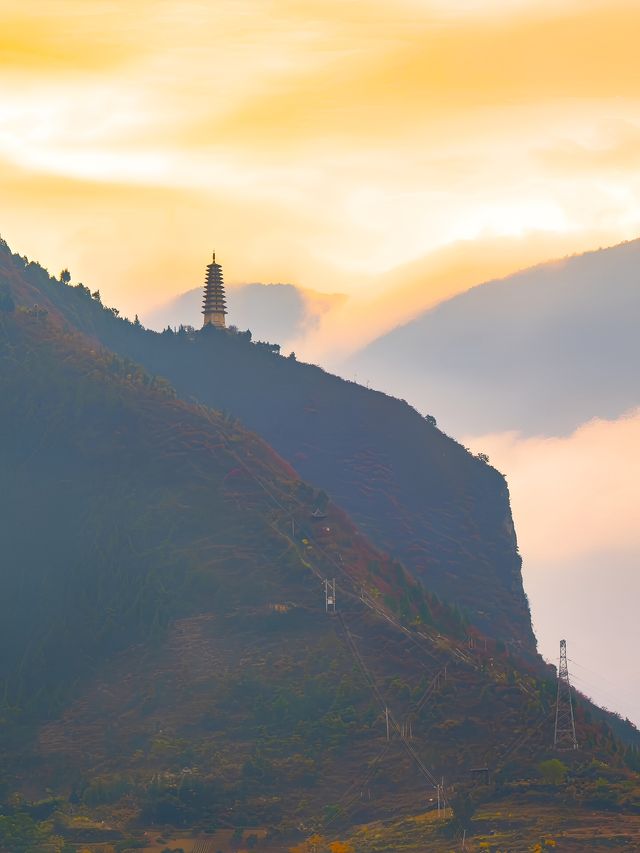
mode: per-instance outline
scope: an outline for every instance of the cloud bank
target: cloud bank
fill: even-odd
[[[593,420],[566,437],[523,437],[515,433],[489,434],[465,439],[472,449],[486,452],[494,465],[507,474],[515,522],[524,563],[525,585],[531,601],[535,629],[541,640],[541,650],[550,659],[555,661],[559,639],[567,638],[571,656],[591,672],[575,668],[576,686],[614,710],[621,712],[640,724],[640,698],[637,687],[640,670],[637,653],[637,603],[640,598],[640,526],[637,519],[640,502],[640,408],[616,420]]]

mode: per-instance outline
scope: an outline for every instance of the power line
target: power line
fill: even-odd
[[[338,615],[348,641],[348,645],[374,693],[384,713],[388,740],[390,736],[390,727],[396,730],[404,747],[413,759],[422,774],[434,787],[438,784],[435,777],[422,761],[407,739],[400,724],[395,719],[370,672],[363,659],[347,626],[341,613]]]
[[[348,645],[359,664],[370,686],[384,709],[388,727],[390,721],[400,736],[401,742],[414,761],[425,778],[444,795],[444,784],[440,785],[434,776],[422,761],[407,739],[404,731],[391,715],[374,679],[369,672],[341,615],[338,614],[348,638]],[[291,536],[295,536],[294,517],[289,509],[280,502],[273,492],[230,446],[230,436],[217,424],[220,430],[227,439],[227,451],[282,511],[292,523],[292,535],[279,531],[297,548],[296,542]],[[433,657],[432,653],[423,646],[411,631],[379,607],[363,589],[358,597],[367,607],[408,637],[416,648],[423,653]],[[345,570],[342,560],[337,560],[316,542],[316,550],[335,566],[353,588],[356,582]],[[467,653],[452,645],[450,650],[459,660],[477,670],[478,666]],[[325,607],[329,611],[329,598],[328,581],[324,576],[325,590]],[[309,562],[303,561],[317,577],[322,578],[322,573]],[[335,611],[336,580],[332,578],[333,607]],[[423,707],[432,691],[428,688],[420,702]],[[351,598],[355,595],[344,590],[345,594]],[[425,634],[421,633],[422,638],[430,640]],[[295,501],[300,506],[301,501]]]
[[[599,683],[595,685],[587,681],[582,677],[576,675],[574,671],[571,679],[578,679],[590,684],[591,687],[602,692],[606,692],[611,696],[610,688],[612,688],[619,693],[624,694],[624,698],[628,700],[633,700],[637,698],[626,692],[626,688],[612,681],[604,676],[600,673],[568,657],[568,661],[577,666],[604,683],[604,686]],[[617,698],[615,696],[611,698]]]

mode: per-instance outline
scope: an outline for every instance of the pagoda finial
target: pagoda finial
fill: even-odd
[[[215,262],[216,254],[215,256],[215,251],[214,249],[212,256],[213,262]]]

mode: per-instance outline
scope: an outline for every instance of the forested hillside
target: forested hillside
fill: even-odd
[[[76,332],[51,308],[20,305],[16,284],[0,295],[0,393],[3,404],[0,510],[4,593],[0,601],[0,761],[0,851],[75,851],[99,840],[136,850],[149,827],[206,829],[257,826],[270,834],[273,852],[314,831],[335,839],[356,823],[422,811],[441,777],[457,810],[446,831],[455,834],[470,820],[476,802],[522,797],[523,790],[551,805],[557,796],[540,779],[539,764],[551,756],[555,686],[552,673],[534,660],[519,659],[499,641],[483,635],[406,573],[401,564],[378,551],[315,484],[309,484],[233,417],[178,400],[170,385]],[[618,741],[607,721],[587,702],[574,697],[582,750],[567,758],[560,775],[571,773],[571,802],[580,809],[610,808],[626,814],[639,808],[635,753]],[[491,767],[492,784],[469,787],[473,768]],[[337,579],[337,613],[327,606],[323,580]],[[617,786],[605,797],[597,787],[603,773]]]
[[[66,699],[65,690],[112,652],[139,641],[162,636],[170,619],[195,610],[222,612],[242,606],[263,606],[305,589],[321,605],[324,599],[318,580],[305,566],[305,554],[321,533],[323,551],[331,551],[325,573],[347,572],[355,584],[373,583],[372,593],[386,596],[386,607],[463,634],[461,619],[408,579],[401,567],[375,551],[336,508],[330,508],[325,495],[304,483],[269,447],[230,418],[177,400],[170,386],[116,355],[94,349],[75,332],[64,331],[40,309],[0,312],[0,392],[3,402],[3,437],[0,459],[3,486],[0,507],[3,529],[4,594],[0,600],[3,641],[2,696],[20,713],[48,714]],[[329,521],[318,527],[312,516],[319,508]],[[405,590],[402,600],[389,585]]]
[[[183,399],[194,399],[240,418],[248,427],[257,431],[305,478],[326,491],[348,513],[373,543],[403,562],[409,571],[440,597],[452,602],[487,634],[516,649],[534,652],[535,646],[509,504],[507,485],[501,474],[438,430],[432,418],[425,418],[405,403],[326,373],[319,368],[277,355],[277,348],[251,343],[249,335],[215,331],[156,334],[121,318],[81,285],[72,287],[50,277],[40,266],[13,255],[5,245],[0,252],[0,278],[16,302],[25,305],[42,304],[63,317],[68,324],[90,335],[110,349],[143,365],[152,374],[167,377]]]

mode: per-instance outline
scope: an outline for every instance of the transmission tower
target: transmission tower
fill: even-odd
[[[325,606],[327,614],[335,614],[337,609],[336,602],[336,583],[335,579],[330,580],[326,578],[324,582],[325,594]]]
[[[560,640],[560,656],[557,683],[557,696],[554,735],[554,748],[558,750],[578,749],[576,737],[571,691],[567,661],[566,640]]]

